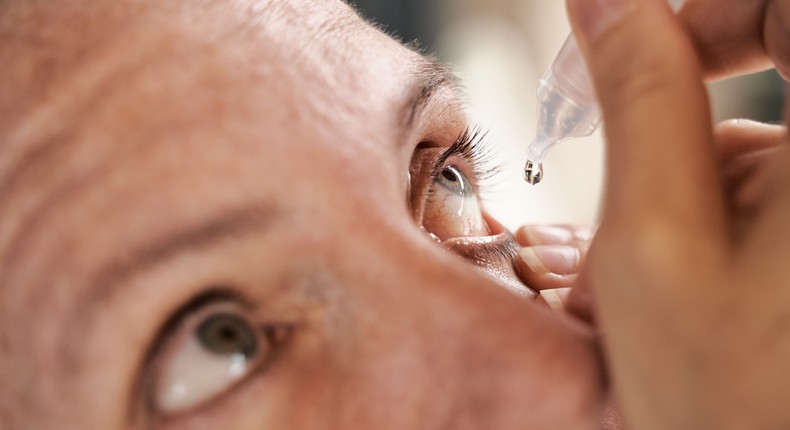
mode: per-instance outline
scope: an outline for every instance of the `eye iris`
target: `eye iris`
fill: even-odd
[[[465,176],[454,166],[447,166],[441,171],[439,181],[438,181],[443,187],[456,194],[466,194],[469,183]]]
[[[225,355],[242,354],[246,357],[253,356],[257,349],[256,339],[249,325],[242,319],[234,315],[219,314],[210,317],[200,324],[197,330],[197,336],[201,344],[206,350],[219,355]]]

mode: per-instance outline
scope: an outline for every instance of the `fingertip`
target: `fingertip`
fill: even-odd
[[[786,132],[787,128],[783,125],[766,123],[745,118],[734,118],[725,120],[715,125],[715,131],[745,131],[747,132],[753,130],[768,132]]]
[[[555,289],[548,289],[540,291],[539,296],[539,300],[547,305],[556,312],[565,312],[565,302],[572,288],[557,288]]]
[[[553,274],[563,276],[572,275],[578,273],[581,267],[582,258],[580,249],[574,246],[556,245],[546,245],[542,246],[534,246],[521,248],[520,252],[520,256],[532,273],[539,274]]]
[[[598,38],[619,21],[623,20],[634,8],[634,4],[633,0],[568,0],[567,6],[569,15],[573,23],[578,36],[588,43]]]
[[[553,245],[564,245],[572,243],[576,236],[574,230],[570,227],[555,225],[528,225],[520,228],[516,234],[516,240],[522,246]]]
[[[748,153],[778,146],[787,140],[787,126],[763,123],[747,119],[730,119],[717,124],[714,128],[714,135],[718,152],[725,161]]]

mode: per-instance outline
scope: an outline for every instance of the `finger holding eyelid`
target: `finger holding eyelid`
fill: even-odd
[[[576,246],[556,245],[540,245],[542,246],[522,247],[519,253],[520,257],[516,262],[519,276],[525,284],[538,291],[546,289],[566,288],[573,286],[581,269],[585,250]]]
[[[594,236],[595,230],[590,227],[574,225],[524,225],[517,230],[515,236],[517,243],[522,246],[555,245],[576,245],[580,246],[589,243]]]

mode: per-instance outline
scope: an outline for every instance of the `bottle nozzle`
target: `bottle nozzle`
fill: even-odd
[[[556,142],[554,142],[539,133],[532,141],[528,148],[527,160],[524,171],[524,178],[526,182],[532,185],[537,185],[543,178],[543,161],[549,150]]]

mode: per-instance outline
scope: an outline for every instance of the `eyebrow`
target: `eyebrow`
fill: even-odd
[[[229,238],[241,236],[252,231],[266,230],[271,227],[276,212],[272,207],[263,205],[252,205],[243,208],[226,211],[198,225],[179,230],[154,240],[132,253],[130,257],[119,260],[104,267],[92,281],[88,303],[100,302],[106,299],[115,292],[115,286],[121,283],[134,274],[147,269],[166,260],[170,259],[183,252],[211,246]]]
[[[202,223],[179,230],[150,241],[124,257],[119,258],[106,265],[91,278],[83,295],[77,300],[73,315],[76,319],[69,327],[62,346],[63,356],[72,367],[77,363],[78,351],[73,349],[75,342],[71,341],[90,324],[96,311],[119,294],[128,280],[137,274],[172,259],[180,254],[214,246],[228,239],[245,235],[251,232],[263,232],[271,230],[273,222],[279,217],[275,208],[267,205],[251,205],[240,208],[224,211]]]
[[[433,97],[443,88],[448,88],[454,92],[460,93],[460,85],[458,80],[448,67],[433,57],[421,55],[416,65],[415,78],[405,102],[398,112],[399,123],[401,136],[407,136],[414,126],[416,120],[422,113]]]

